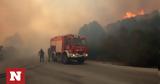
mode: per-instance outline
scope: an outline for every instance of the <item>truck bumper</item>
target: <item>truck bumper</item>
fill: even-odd
[[[84,60],[88,59],[85,57],[69,57],[69,59],[76,60],[83,59]]]
[[[70,55],[68,58],[70,59],[77,60],[81,59],[85,60],[89,57],[87,56],[82,55],[78,55],[72,56],[74,55]]]

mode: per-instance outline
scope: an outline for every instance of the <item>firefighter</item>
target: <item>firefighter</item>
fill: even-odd
[[[43,63],[44,61],[44,53],[43,49],[40,49],[39,53],[40,59],[40,63]]]
[[[51,62],[52,58],[52,53],[50,52],[52,52],[50,47],[49,49],[48,47],[48,62]]]
[[[55,46],[51,47],[51,54],[52,62],[55,62],[56,61],[55,52],[55,47],[53,47]]]

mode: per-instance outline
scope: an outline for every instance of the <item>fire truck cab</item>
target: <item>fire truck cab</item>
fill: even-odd
[[[70,35],[58,36],[51,38],[50,42],[50,46],[52,49],[52,51],[50,51],[55,53],[55,59],[58,61],[60,61],[65,64],[75,61],[79,63],[85,63],[83,62],[87,59],[88,55],[88,49],[86,45],[86,38],[84,36],[76,35],[68,34]]]

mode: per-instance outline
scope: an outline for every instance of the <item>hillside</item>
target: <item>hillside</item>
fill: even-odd
[[[149,14],[146,14],[142,16],[138,16],[134,18],[125,19],[108,25],[106,28],[107,37],[105,43],[104,42],[106,52],[110,55],[112,59],[116,59],[116,60],[124,62],[130,65],[143,66],[154,66],[152,67],[158,66],[158,63],[160,59],[160,32],[160,13],[159,11],[155,11]]]
[[[82,27],[80,29],[79,34],[82,35],[86,36],[87,38],[89,49],[89,57],[95,60],[107,61],[116,62],[128,65],[136,66],[151,67],[156,67],[160,66],[159,64],[160,60],[160,13],[159,11],[155,11],[153,12],[148,14],[137,16],[133,18],[123,19],[114,23],[112,23],[106,26],[106,28],[103,28],[98,22],[94,21],[88,24],[86,24]]]

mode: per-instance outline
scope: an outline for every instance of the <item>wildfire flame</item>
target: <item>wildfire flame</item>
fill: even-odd
[[[126,12],[125,17],[124,15],[123,19],[131,18],[135,17],[139,15],[144,15],[145,14],[143,9],[142,8],[139,12],[138,10],[138,13],[128,12]]]

